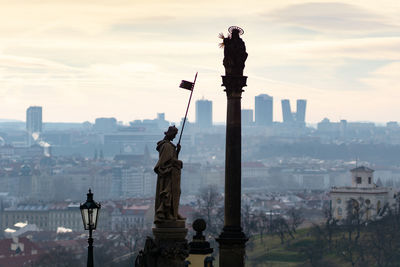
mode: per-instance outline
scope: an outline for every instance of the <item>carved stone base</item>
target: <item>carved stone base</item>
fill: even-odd
[[[245,244],[248,239],[242,231],[240,227],[236,229],[228,227],[224,227],[223,231],[217,239],[216,239],[219,244],[219,262],[220,266],[241,267],[245,266]]]
[[[153,234],[155,238],[155,242],[160,250],[160,254],[157,261],[157,267],[165,267],[169,266],[184,267],[185,265],[185,260],[189,254],[189,247],[187,242],[186,237],[188,230],[185,226],[185,220],[179,220],[177,221],[165,222],[157,224],[155,228],[153,228]]]
[[[185,267],[185,260],[189,254],[189,247],[186,238],[188,230],[185,226],[185,220],[179,220],[177,221],[168,221],[156,224],[156,227],[152,229],[154,238],[147,237],[145,248],[138,256],[135,266],[140,267],[144,266],[149,267],[157,266],[158,267]]]

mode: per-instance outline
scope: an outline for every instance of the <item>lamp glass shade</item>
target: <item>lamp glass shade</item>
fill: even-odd
[[[88,227],[89,223],[88,214],[88,210],[86,209],[81,209],[82,221],[83,221],[84,229],[86,230],[90,229]]]
[[[95,208],[97,209],[93,209],[92,212],[93,213],[90,213],[92,218],[90,218],[90,221],[92,225],[92,229],[96,229],[97,225],[97,221],[98,217],[99,209]]]
[[[95,230],[97,226],[97,221],[99,212],[99,208],[87,209],[89,208],[81,208],[81,211],[82,219],[85,230]]]
[[[97,226],[97,222],[99,211],[101,207],[101,205],[93,200],[93,194],[89,190],[88,198],[86,202],[80,205],[81,214],[84,227],[85,230],[95,230]]]

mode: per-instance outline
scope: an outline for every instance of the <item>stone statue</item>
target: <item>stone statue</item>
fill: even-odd
[[[155,224],[169,221],[183,220],[185,219],[178,213],[181,190],[180,191],[181,170],[183,165],[181,161],[177,159],[181,148],[179,144],[176,146],[171,142],[176,136],[179,130],[174,126],[170,126],[166,132],[164,132],[165,136],[163,140],[159,141],[156,148],[159,153],[159,160],[153,170],[158,174],[155,201],[155,213],[154,222]]]
[[[224,47],[224,55],[223,64],[225,68],[225,75],[238,76],[243,76],[243,70],[245,66],[245,62],[248,56],[245,45],[244,41],[238,36],[244,33],[242,29],[236,26],[232,26],[227,30],[231,33],[226,39],[222,33],[218,36],[224,41],[220,45],[220,47]]]

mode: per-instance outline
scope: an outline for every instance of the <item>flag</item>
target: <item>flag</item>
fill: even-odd
[[[180,86],[178,87],[192,91],[193,89],[194,83],[184,80],[182,80]]]

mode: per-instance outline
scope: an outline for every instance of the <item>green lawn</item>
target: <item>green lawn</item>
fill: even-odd
[[[282,266],[310,266],[306,257],[297,251],[307,243],[312,242],[311,238],[307,235],[309,229],[299,229],[293,240],[290,236],[286,239],[284,244],[281,244],[280,238],[275,235],[264,235],[263,240],[261,240],[260,236],[253,238],[252,242],[248,242],[246,248],[246,254],[247,258],[246,262],[246,266],[253,267],[258,267],[271,266],[275,267]],[[324,267],[337,266],[341,266],[345,267],[350,265],[344,262],[335,255],[328,255],[324,257]]]

